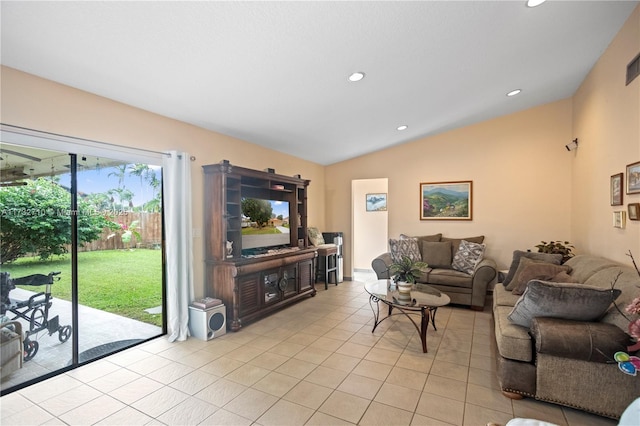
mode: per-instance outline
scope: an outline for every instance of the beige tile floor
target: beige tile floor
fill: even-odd
[[[5,425],[65,424],[76,425],[352,425],[459,425],[482,426],[491,421],[503,424],[513,417],[528,417],[568,426],[615,425],[615,421],[529,399],[515,401],[505,398],[499,391],[494,368],[495,362],[490,309],[474,312],[462,307],[445,307],[438,310],[436,321],[439,330],[428,329],[428,354],[422,354],[419,337],[411,324],[400,315],[383,322],[372,335],[372,312],[362,282],[372,275],[359,273],[354,281],[346,281],[326,290],[319,284],[317,295],[233,333],[206,342],[194,339],[172,344],[162,337],[0,398],[0,424]]]

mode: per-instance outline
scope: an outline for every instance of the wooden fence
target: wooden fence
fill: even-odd
[[[130,243],[124,244],[121,237],[125,229],[113,231],[109,229],[105,229],[99,239],[78,248],[78,251],[88,251],[111,250],[133,248],[141,248],[158,249],[161,247],[162,235],[162,214],[157,212],[124,212],[115,217],[110,219],[129,228],[133,221],[138,221],[137,231],[140,235],[141,239],[138,241],[133,235]]]

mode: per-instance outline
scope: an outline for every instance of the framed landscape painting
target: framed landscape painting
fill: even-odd
[[[626,184],[626,193],[631,194],[640,193],[640,161],[635,163],[627,165],[626,168],[627,181]]]
[[[420,183],[420,220],[472,220],[472,181],[454,181],[452,182],[442,182]]]
[[[366,212],[377,211],[387,211],[387,193],[377,193],[375,194],[366,194]]]

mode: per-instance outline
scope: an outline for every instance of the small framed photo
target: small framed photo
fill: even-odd
[[[610,185],[610,206],[616,206],[623,205],[623,173],[619,173],[611,176]]]
[[[640,193],[640,161],[630,164],[626,166],[626,177],[627,175],[626,184],[626,193],[631,194]]]
[[[628,214],[629,220],[636,220],[634,221],[640,220],[640,203],[632,203],[628,204]]]
[[[366,211],[368,212],[383,211],[387,211],[387,193],[375,193],[373,194],[366,194]]]
[[[616,228],[624,229],[625,227],[625,220],[626,218],[625,211],[615,211],[617,212],[613,212],[613,226]]]
[[[456,181],[452,182],[438,182],[420,183],[420,220],[472,220],[472,181]]]

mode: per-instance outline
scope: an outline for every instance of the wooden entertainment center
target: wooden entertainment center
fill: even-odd
[[[302,179],[299,175],[292,177],[234,166],[224,159],[221,163],[203,166],[204,174],[206,289],[210,296],[221,299],[226,307],[228,330],[237,331],[244,324],[265,316],[307,296],[315,296],[315,262],[317,255],[316,248],[308,246],[307,233],[307,188],[310,181]],[[268,240],[269,236],[260,236],[256,247],[243,247],[243,242],[248,246],[251,237],[243,236],[242,230],[251,228],[253,224],[242,218],[242,200],[251,199],[288,204],[288,217],[280,216],[269,221],[269,226],[277,235],[271,237],[280,238],[279,242]],[[277,224],[285,234],[288,227],[289,238],[274,230]]]

